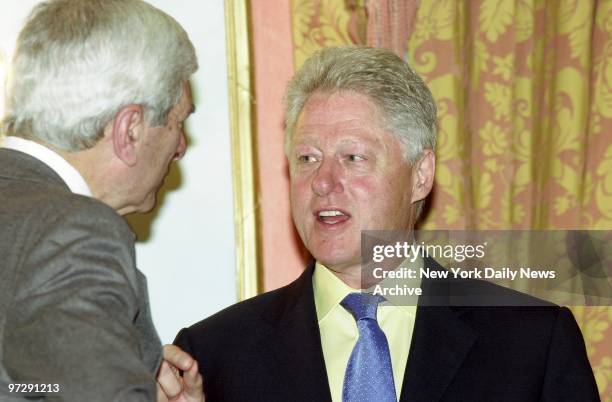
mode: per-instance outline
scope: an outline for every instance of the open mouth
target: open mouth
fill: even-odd
[[[343,211],[336,209],[327,209],[323,210],[320,210],[315,213],[316,219],[320,222],[329,225],[334,225],[339,224],[345,222],[349,220],[351,216],[347,213]]]

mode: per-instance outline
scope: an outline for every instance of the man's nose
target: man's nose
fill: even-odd
[[[177,147],[173,160],[177,161],[179,160],[185,155],[186,151],[187,144],[186,143],[186,138],[184,133],[181,133],[178,146]]]
[[[331,160],[326,161],[324,160],[319,167],[316,174],[312,182],[312,188],[315,194],[322,197],[327,196],[332,193],[338,193],[343,191],[343,185],[341,179],[341,167],[337,161]]]

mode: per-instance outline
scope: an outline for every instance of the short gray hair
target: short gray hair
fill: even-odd
[[[67,151],[77,151],[92,147],[102,138],[104,129],[120,109],[130,104],[143,105],[147,122],[151,127],[165,124],[169,112],[182,96],[183,84],[198,68],[195,50],[186,32],[173,18],[141,0],[50,0],[39,4],[32,11],[19,35],[7,85],[6,113],[3,122],[4,133],[36,140]]]
[[[350,91],[368,96],[381,111],[384,125],[403,144],[405,160],[413,163],[422,153],[424,149],[434,149],[436,140],[436,107],[432,94],[421,78],[399,57],[388,49],[357,46],[345,46],[324,49],[316,53],[308,59],[290,82],[285,95],[286,114],[285,119],[285,149],[287,153],[296,124],[302,109],[309,97],[315,93],[332,93],[340,91]]]

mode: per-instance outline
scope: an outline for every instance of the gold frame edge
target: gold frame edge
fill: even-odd
[[[230,123],[232,158],[232,166],[236,252],[236,281],[237,297],[239,301],[255,296],[259,293],[259,259],[257,222],[258,218],[255,173],[255,140],[253,126],[253,92],[251,84],[251,70],[249,40],[248,0],[225,0],[226,45],[228,69],[228,92],[230,111]]]

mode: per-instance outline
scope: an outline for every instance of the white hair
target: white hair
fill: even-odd
[[[171,17],[141,0],[50,0],[37,5],[30,14],[19,36],[7,84],[6,113],[3,123],[5,134],[37,140],[67,151],[76,151],[89,148],[102,138],[104,129],[120,109],[131,104],[143,105],[148,125],[157,126],[165,123],[168,113],[181,97],[184,83],[197,69],[197,60],[194,47],[183,28]]]
[[[348,91],[366,95],[382,112],[384,126],[399,140],[403,147],[405,160],[415,162],[425,149],[434,149],[436,141],[436,106],[432,95],[425,83],[410,67],[407,63],[389,50],[381,48],[373,48],[361,46],[345,46],[322,49],[307,60],[288,85],[285,97],[286,112],[285,121],[285,150],[287,154],[296,124],[302,109],[309,97],[315,93],[332,93],[340,91]]]

